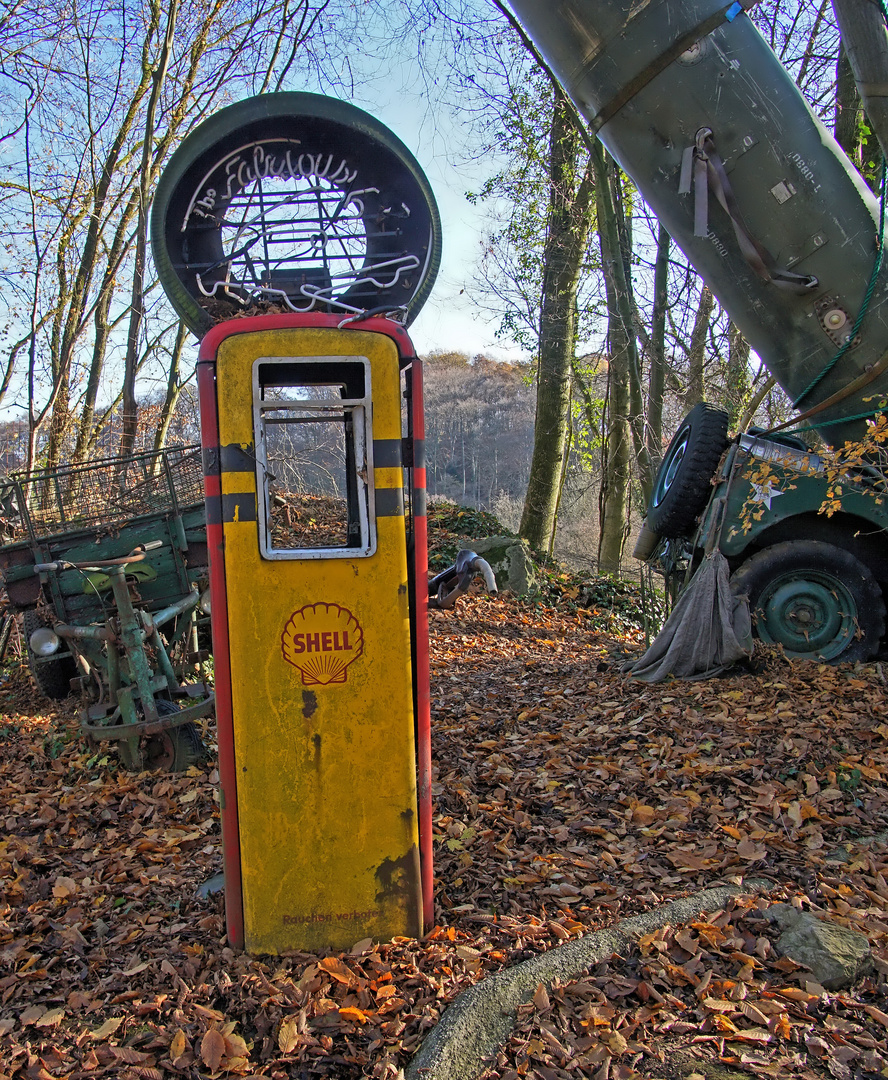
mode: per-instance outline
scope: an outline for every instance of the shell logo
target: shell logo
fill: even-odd
[[[346,682],[348,666],[361,655],[363,648],[363,632],[358,620],[350,611],[336,604],[321,602],[305,606],[292,614],[280,636],[284,659],[301,672],[303,685],[327,685]]]

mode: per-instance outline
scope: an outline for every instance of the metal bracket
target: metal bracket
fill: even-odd
[[[211,692],[208,698],[194,705],[185,708],[176,713],[160,717],[157,722],[143,721],[132,724],[110,724],[92,723],[94,708],[89,708],[83,711],[81,719],[81,730],[84,735],[96,740],[120,741],[177,727],[206,715],[212,710],[215,704],[215,695]]]
[[[834,296],[827,295],[819,298],[815,303],[814,311],[823,330],[836,346],[843,347],[848,339],[853,322],[849,313]],[[860,344],[861,338],[859,333],[851,344],[851,349]]]

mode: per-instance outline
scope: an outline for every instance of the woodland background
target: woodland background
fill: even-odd
[[[535,66],[497,0],[366,0],[206,0],[183,6],[176,0],[4,0],[0,5],[0,218],[4,225],[0,281],[0,470],[52,466],[196,437],[190,338],[168,306],[154,274],[147,237],[152,194],[162,169],[182,137],[217,108],[248,95],[284,89],[319,90],[346,98],[393,63],[409,61],[418,73],[415,88],[450,125],[453,168],[470,159],[490,161],[489,176],[468,198],[486,209],[489,223],[464,286],[468,303],[499,320],[501,338],[521,348],[527,360],[512,366],[453,354],[445,341],[428,360],[432,492],[496,511],[538,550],[552,550],[587,566],[619,571],[668,437],[686,410],[703,398],[728,409],[733,423],[782,419],[787,406],[719,305],[600,145],[590,155],[561,96]],[[764,0],[751,14],[811,103],[867,178],[877,174],[879,163],[827,0]]]

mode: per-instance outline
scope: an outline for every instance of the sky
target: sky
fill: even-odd
[[[416,65],[405,57],[387,84],[372,77],[356,86],[354,94],[346,99],[367,111],[392,130],[416,157],[434,192],[442,222],[442,262],[433,293],[409,329],[410,335],[420,355],[438,349],[463,352],[471,356],[482,353],[490,358],[514,361],[527,356],[506,338],[497,338],[498,321],[483,311],[462,291],[472,284],[473,271],[479,260],[484,233],[489,229],[489,208],[481,204],[471,205],[465,192],[476,190],[497,170],[497,162],[471,153],[471,132],[445,109],[422,94]]]
[[[455,351],[513,361],[526,357],[511,341],[497,338],[498,320],[474,305],[465,290],[470,287],[485,231],[489,228],[488,207],[469,203],[465,192],[478,189],[497,170],[498,162],[481,158],[471,145],[472,133],[427,91],[430,79],[428,69],[421,71],[415,55],[416,43],[393,46],[377,35],[383,46],[369,40],[366,52],[353,55],[347,72],[326,71],[330,85],[351,86],[351,91],[333,94],[368,112],[393,131],[416,157],[436,196],[442,223],[442,262],[433,292],[410,327],[410,335],[420,356],[435,350]],[[165,372],[157,365],[149,365],[139,378],[139,393],[157,393],[165,383]],[[0,418],[20,417],[25,399],[24,390],[16,385],[0,410]],[[119,367],[112,359],[106,366],[101,401],[119,386]],[[305,85],[301,85],[298,70],[285,89],[323,92],[307,68]],[[444,54],[437,54],[443,69],[432,76],[449,83]],[[196,353],[194,341],[187,348]]]
[[[435,287],[428,301],[410,328],[410,335],[418,351],[423,354],[435,349],[464,352],[471,356],[481,353],[495,359],[517,359],[522,353],[506,339],[496,339],[497,320],[491,318],[470,301],[463,290],[471,284],[473,270],[479,259],[482,239],[488,226],[487,210],[482,206],[473,206],[465,197],[467,191],[478,188],[494,168],[481,162],[474,168],[449,159],[445,148],[446,133],[454,124],[443,114],[437,118],[437,132],[417,104],[407,105],[403,100],[394,106],[353,100],[393,130],[417,158],[433,189],[442,220],[442,261]]]

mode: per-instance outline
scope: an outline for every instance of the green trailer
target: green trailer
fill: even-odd
[[[205,752],[194,721],[211,711],[214,697],[201,675],[206,654],[199,650],[198,631],[207,579],[208,555],[200,447],[184,446],[7,477],[0,485],[0,508],[5,542],[0,547],[0,565],[9,605],[21,614],[28,661],[38,690],[54,700],[80,690],[88,699],[80,720],[85,737],[95,741],[114,740],[125,767],[180,770],[199,760]]]

